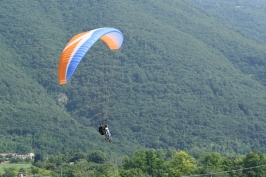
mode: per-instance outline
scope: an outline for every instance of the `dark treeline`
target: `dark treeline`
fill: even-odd
[[[165,151],[161,150],[145,149],[141,150],[137,150],[132,156],[119,159],[114,156],[110,156],[99,150],[93,151],[87,154],[80,151],[76,151],[49,156],[37,153],[31,170],[27,170],[19,169],[25,174],[41,175],[57,177],[61,176],[68,177],[84,177],[88,176],[95,177],[111,177],[109,176],[124,177],[175,177],[188,176],[198,174],[196,175],[219,177],[242,177],[265,176],[266,172],[266,156],[258,151],[253,151],[243,156],[224,157],[220,153],[214,152],[206,154],[204,153],[197,153],[191,154],[187,152],[183,151],[169,150]],[[11,168],[9,169],[5,169],[4,177],[12,171],[15,173],[15,169]]]

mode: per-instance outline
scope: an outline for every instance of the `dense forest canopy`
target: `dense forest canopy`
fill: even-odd
[[[133,150],[141,148],[158,148],[209,152],[216,151],[226,155],[235,154],[244,154],[254,149],[266,152],[265,146],[266,84],[265,75],[266,67],[265,4],[261,1],[218,1],[196,0],[174,1],[170,0],[126,1],[113,0],[104,2],[95,0],[45,1],[12,1],[2,0],[0,8],[0,50],[1,54],[0,99],[0,151],[5,152],[18,152],[39,151],[52,154],[73,149],[79,149],[84,152],[100,150],[110,154],[131,154]],[[60,55],[65,45],[75,34],[101,27],[115,27],[124,34],[124,42],[120,50],[116,52],[110,51],[103,42],[97,41],[85,56],[68,84],[60,86],[57,79],[57,67]],[[106,144],[96,130],[104,114],[108,115],[108,121],[113,137],[113,144]]]

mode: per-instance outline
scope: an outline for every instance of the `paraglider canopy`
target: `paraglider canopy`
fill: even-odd
[[[96,29],[89,31],[80,33],[74,36],[66,45],[62,53],[59,61],[58,70],[58,75],[59,83],[60,85],[65,84],[69,81],[80,62],[84,56],[93,45],[94,43],[100,39],[106,43],[110,50],[116,50],[120,48],[123,42],[123,37],[122,33],[118,30],[114,28],[109,28],[105,27],[107,28],[102,28]]]

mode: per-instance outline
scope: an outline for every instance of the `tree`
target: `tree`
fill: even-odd
[[[45,169],[50,170],[55,170],[56,168],[56,164],[55,163],[51,163],[49,162],[45,164]]]
[[[16,158],[12,157],[14,158],[10,158],[10,163],[20,163],[24,161],[24,160],[20,158]]]
[[[36,167],[32,166],[31,169],[32,174],[39,175],[47,176],[51,176],[51,171]]]
[[[24,175],[26,173],[26,169],[25,168],[21,168],[20,167],[19,172],[22,172]]]
[[[117,174],[116,169],[118,169],[118,167],[116,165],[109,162],[106,163],[98,165],[96,169],[94,170],[94,174],[97,176],[107,176],[105,177],[109,176],[107,177],[111,176],[115,176],[115,174],[116,172]]]
[[[105,163],[105,162],[107,159],[106,154],[99,150],[94,150],[96,151],[92,151],[87,157],[87,161],[90,162],[92,162],[101,164]]]
[[[266,164],[266,160],[265,156],[261,153],[257,151],[253,151],[249,153],[248,153],[244,159],[243,162],[244,168],[254,167],[257,166],[264,165]],[[251,169],[247,170],[244,170],[243,172],[247,177],[260,176],[265,176],[266,174],[266,167],[260,167]]]
[[[81,159],[85,159],[86,157],[84,153],[82,152],[77,152],[73,155],[75,156],[69,159],[71,160],[68,161],[74,162]]]
[[[36,163],[38,161],[44,161],[44,157],[43,154],[37,153],[36,154],[34,158],[34,163]]]
[[[24,161],[26,162],[24,163],[30,163],[32,161],[31,158],[27,157]]]
[[[0,163],[4,161],[6,159],[2,156],[0,156]]]
[[[45,166],[44,162],[39,160],[38,161],[34,163],[34,167],[35,166],[39,168],[44,168]]]
[[[145,173],[140,169],[139,168],[135,169],[137,168],[133,168],[131,169],[127,169],[129,170],[122,169],[119,171],[119,175],[122,177],[140,177],[138,176],[144,177],[149,176],[149,177],[151,176],[147,174],[143,174]]]
[[[219,153],[215,152],[214,152],[210,154],[208,154],[206,155],[203,161],[206,169],[208,170],[206,171],[219,171],[223,170],[223,163],[224,159]]]
[[[26,154],[32,151],[32,148],[28,145],[26,145],[21,143],[17,146],[16,151],[17,153],[22,154]]]
[[[184,175],[188,175],[194,172],[195,169],[196,171],[196,160],[187,153],[184,151],[179,151],[181,152],[176,152],[176,155],[169,161],[168,166],[168,176],[171,177]]]
[[[17,175],[18,173],[14,167],[9,167],[11,168],[4,168],[4,172],[6,172],[1,176],[4,177],[13,177]]]
[[[140,151],[136,151],[131,158],[126,157],[124,162],[123,169],[128,170],[130,170],[129,171],[123,171],[123,173],[130,173],[128,172],[131,171],[137,174],[137,173],[141,173],[141,171],[147,174],[154,176],[163,176],[164,170],[165,170],[164,161],[157,156],[156,150],[138,150]]]

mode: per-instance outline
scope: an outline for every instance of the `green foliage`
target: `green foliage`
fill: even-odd
[[[136,175],[142,172],[145,174],[159,176],[163,176],[163,171],[164,173],[165,167],[163,161],[163,159],[160,159],[156,153],[156,151],[154,150],[139,150],[134,153],[131,159],[127,158],[126,157],[123,166],[123,168],[126,170],[122,172],[124,176],[125,175],[131,172],[135,175]]]
[[[266,157],[261,153],[257,151],[254,151],[247,154],[243,161],[243,166],[245,167],[258,166],[266,164]],[[258,176],[265,176],[266,172],[266,168],[265,167],[261,167],[263,168],[254,169],[246,171],[243,171],[243,172],[247,177]]]
[[[249,1],[196,0],[174,1],[170,0],[126,1],[113,0],[103,3],[97,0],[45,1],[26,2],[22,1],[11,2],[7,0],[2,0],[0,8],[0,50],[1,54],[0,63],[1,74],[0,79],[0,151],[5,152],[19,152],[36,151],[46,155],[62,153],[65,159],[60,158],[51,163],[59,165],[71,159],[64,155],[78,149],[82,152],[89,152],[98,149],[107,155],[91,162],[103,163],[110,157],[128,155],[141,148],[167,149],[171,148],[197,152],[217,152],[224,155],[245,154],[255,149],[265,152],[266,125],[265,120],[266,92],[266,61],[265,10],[265,3],[258,0],[254,4]],[[76,33],[110,25],[121,30],[125,38],[122,48],[117,52],[111,51],[100,41],[95,44],[84,58],[68,84],[60,87],[57,82],[57,66],[59,57],[67,41]],[[131,171],[136,175],[141,173],[150,174],[155,172],[147,167],[149,163],[162,169],[158,154],[140,154],[145,157],[149,155],[150,162],[140,157],[139,165],[146,164],[145,169],[125,169],[124,173]],[[96,129],[104,114],[108,114],[108,122],[113,138],[113,144],[105,144]],[[71,161],[79,161],[85,157],[78,153]],[[224,168],[222,164],[214,164],[214,168]],[[37,161],[40,167],[45,168],[44,164]],[[240,9],[236,6],[246,6]],[[170,153],[166,158],[172,158]],[[107,90],[111,90],[109,96]]]
[[[70,159],[69,160],[70,162],[74,162],[79,160],[82,159],[86,159],[86,155],[82,152],[76,152],[75,154],[74,152],[74,157],[73,157]]]
[[[24,172],[24,174],[30,174],[30,170],[32,165],[31,164],[27,164],[23,163],[25,164],[18,163],[20,164],[8,163],[2,163],[4,164],[0,164],[0,176],[2,177],[2,175],[11,175],[15,174],[16,177],[19,171],[20,172]]]
[[[119,173],[121,177],[137,177],[141,176],[146,177],[147,175],[147,177],[151,175],[145,174],[144,173],[141,169],[137,168],[132,168],[127,170],[124,169],[120,170]]]
[[[17,172],[16,168],[12,167],[8,168],[5,168],[4,171],[6,172],[1,176],[4,177],[13,177],[17,175],[18,174],[18,170]]]
[[[168,171],[168,176],[170,177],[192,174],[196,169],[196,160],[187,153],[183,151],[179,151],[181,152],[177,152],[173,159],[169,161],[168,167],[169,173]]]
[[[31,173],[35,175],[36,175],[51,176],[51,171],[40,168],[33,166],[31,169]]]
[[[34,163],[36,163],[38,161],[43,161],[44,159],[44,155],[40,153],[36,153],[34,159]]]
[[[216,152],[214,153],[206,154],[202,157],[196,158],[184,151],[175,151],[174,156],[169,159],[165,158],[168,152],[160,150],[147,149],[145,150],[137,150],[131,157],[125,157],[123,164],[119,164],[110,160],[100,164],[98,163],[89,162],[85,159],[76,160],[74,164],[64,163],[59,165],[55,163],[45,161],[41,161],[47,165],[42,168],[32,167],[32,173],[39,174],[50,174],[53,176],[61,175],[66,177],[81,176],[89,176],[96,177],[100,176],[105,177],[113,176],[124,177],[136,177],[140,176],[145,177],[152,176],[165,177],[188,176],[200,176],[198,175],[206,176],[211,175],[219,177],[253,176],[263,176],[266,172],[265,163],[265,155],[257,151],[253,151],[244,156],[225,157]],[[50,156],[49,159],[66,158],[61,155],[57,156]],[[69,160],[75,157],[75,153],[69,156]],[[160,158],[159,155],[164,158]]]
[[[100,164],[105,163],[107,159],[106,154],[99,150],[94,150],[96,151],[92,151],[87,157],[87,160],[88,162],[92,162]]]
[[[223,164],[224,160],[222,156],[219,153],[215,152],[210,154],[206,156],[205,155],[204,162],[205,166],[210,170],[218,171],[221,170],[219,171],[223,170]]]

